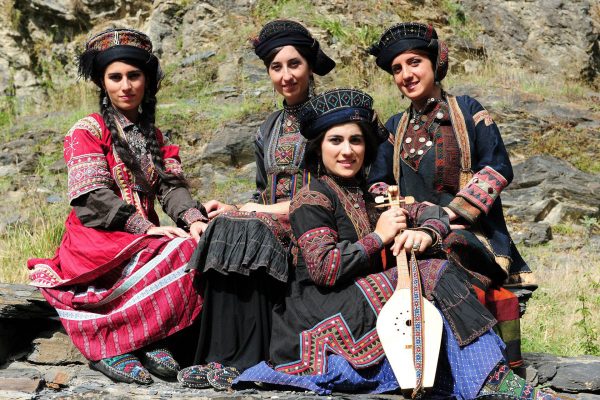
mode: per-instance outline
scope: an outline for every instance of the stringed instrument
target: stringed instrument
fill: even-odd
[[[433,304],[422,295],[420,279],[416,257],[412,252],[409,265],[404,247],[397,257],[398,282],[394,293],[381,310],[377,320],[376,328],[383,348],[402,391],[412,390],[412,398],[417,397],[424,389],[433,387],[437,366],[443,330],[443,321],[440,313]],[[398,186],[389,186],[388,191],[388,204],[378,206],[400,207],[414,202],[414,198],[408,197],[400,200]]]

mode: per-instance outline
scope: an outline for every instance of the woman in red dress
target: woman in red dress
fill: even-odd
[[[75,123],[64,139],[64,156],[68,170],[68,196],[72,209],[66,221],[66,231],[54,258],[28,260],[32,284],[39,287],[47,300],[57,311],[63,325],[76,347],[90,360],[92,367],[119,381],[148,384],[153,382],[149,372],[167,378],[176,376],[179,367],[169,351],[155,342],[190,326],[201,310],[202,299],[193,286],[194,271],[186,272],[187,263],[208,220],[205,208],[191,197],[182,173],[177,146],[171,145],[155,126],[156,95],[162,75],[158,60],[152,53],[152,43],[144,33],[128,29],[109,29],[91,38],[79,60],[79,72],[84,78],[92,80],[100,89],[100,113],[91,114]],[[156,197],[177,226],[160,226],[154,207]]]

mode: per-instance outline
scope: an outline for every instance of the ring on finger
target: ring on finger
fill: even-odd
[[[413,250],[418,250],[420,247],[420,243],[414,243],[412,247]]]

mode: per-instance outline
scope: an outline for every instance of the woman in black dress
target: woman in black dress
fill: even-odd
[[[393,243],[392,252],[397,255],[401,246],[417,253],[424,295],[435,303],[443,315],[444,325],[443,353],[433,394],[443,398],[457,397],[469,399],[478,397],[516,399],[554,399],[552,395],[534,389],[511,371],[503,356],[504,343],[491,329],[495,321],[469,288],[464,271],[447,261],[438,246],[449,231],[449,219],[441,207],[417,203],[405,206],[405,212],[397,208],[377,214],[372,196],[366,191],[365,170],[374,159],[378,144],[387,139],[388,132],[379,124],[372,108],[372,98],[361,91],[349,89],[335,89],[309,100],[300,111],[301,132],[309,141],[306,160],[314,160],[308,167],[317,175],[291,200],[290,219],[294,237],[294,268],[290,273],[291,282],[284,303],[275,308],[270,363],[264,362],[244,372],[237,382],[260,382],[312,390],[320,394],[342,391],[377,393],[398,389],[398,384],[387,360],[375,328],[378,314],[393,292],[397,281],[396,267],[385,268],[380,255],[386,246]],[[394,239],[406,225],[410,228]]]
[[[290,200],[296,192],[310,180],[310,172],[304,167],[305,140],[299,132],[297,112],[314,91],[314,74],[325,75],[334,68],[335,62],[326,56],[308,30],[296,21],[276,20],[266,24],[252,42],[256,54],[264,63],[274,88],[284,99],[283,108],[270,114],[255,135],[256,175],[256,192],[251,201],[243,205],[236,211],[229,211],[214,219],[203,236],[189,266],[203,270],[202,291],[204,300],[195,365],[182,370],[178,377],[184,386],[226,389],[238,372],[267,359],[271,332],[271,312],[273,305],[281,299],[288,279],[289,221],[288,217]],[[214,210],[207,204],[210,217],[228,206],[220,206]]]

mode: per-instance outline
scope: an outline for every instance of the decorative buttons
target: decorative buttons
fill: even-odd
[[[426,146],[432,146],[433,144],[434,143],[430,140],[426,142]]]
[[[412,142],[412,138],[408,137],[409,138],[406,138],[405,142],[408,144]]]
[[[423,143],[427,140],[423,137],[421,137],[417,140],[421,143]]]

